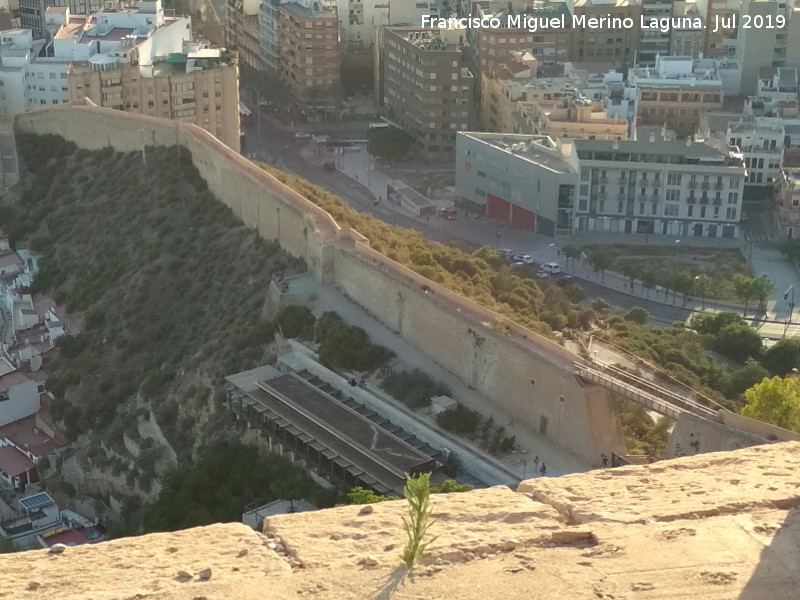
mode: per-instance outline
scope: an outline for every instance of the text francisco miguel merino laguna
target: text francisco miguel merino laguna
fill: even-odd
[[[531,17],[517,14],[507,15],[505,28],[498,17],[485,17],[445,18],[429,15],[422,15],[420,25],[424,28],[457,29],[526,29],[532,33],[540,30],[553,29],[566,29],[566,14],[559,17]],[[629,17],[588,17],[584,15],[572,15],[571,27],[575,29],[630,29],[634,27],[634,20]],[[640,29],[656,29],[666,33],[672,29],[705,29],[702,18],[694,17],[648,18],[641,16]],[[743,17],[742,29],[782,29],[786,24],[785,16],[753,16],[747,15]],[[713,33],[721,30],[737,28],[738,14],[726,17],[715,16],[715,21],[708,26],[714,26]]]

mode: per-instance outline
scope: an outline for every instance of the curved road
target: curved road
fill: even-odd
[[[391,224],[416,230],[431,239],[444,243],[457,245],[469,253],[484,244],[461,236],[453,231],[443,231],[439,228],[387,208],[384,204],[375,205],[372,193],[364,186],[338,171],[328,172],[316,165],[308,163],[300,155],[300,150],[307,144],[307,140],[295,140],[294,133],[277,126],[271,118],[261,115],[261,134],[259,138],[257,119],[242,128],[245,134],[244,153],[255,153],[260,160],[301,177],[337,195],[355,208]],[[575,283],[581,286],[589,297],[600,297],[613,305],[624,309],[640,306],[648,311],[654,324],[667,326],[676,321],[686,321],[691,311],[679,305],[672,306],[635,296],[610,288],[592,280],[575,277]],[[336,135],[342,139],[363,137],[363,129],[342,129]]]

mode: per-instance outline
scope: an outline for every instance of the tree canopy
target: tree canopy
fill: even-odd
[[[403,158],[408,154],[410,146],[410,139],[402,130],[392,127],[387,128],[377,129],[369,133],[368,148],[368,152],[372,155],[385,159],[392,160]]]
[[[226,442],[203,448],[194,463],[176,467],[163,477],[163,487],[156,501],[145,508],[144,531],[171,531],[218,522],[240,521],[244,506],[260,499],[287,500],[307,499],[316,506],[330,506],[335,499],[319,487],[301,470],[285,459],[272,454],[262,454],[257,448],[236,442]]]
[[[794,376],[783,378],[777,376],[770,379],[766,379],[745,391],[744,395],[746,403],[741,411],[743,415],[767,422],[792,431],[800,432],[800,377]]]

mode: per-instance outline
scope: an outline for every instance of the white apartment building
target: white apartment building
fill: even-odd
[[[741,153],[726,146],[715,147],[706,142],[684,141],[657,141],[653,134],[648,141],[621,141],[573,140],[571,149],[563,148],[575,173],[579,174],[573,225],[578,232],[604,232],[621,234],[667,235],[677,237],[738,238],[743,188],[746,171]]]
[[[783,68],[767,66],[761,67],[758,71],[757,97],[766,99],[775,104],[784,103],[788,103],[796,105],[798,101],[798,73],[796,68]]]
[[[190,17],[165,17],[160,0],[142,0],[137,8],[101,10],[92,15],[73,15],[67,6],[46,8],[44,24],[51,41],[33,40],[32,30],[22,29],[0,32],[0,112],[13,115],[35,106],[65,103],[69,102],[68,71],[71,64],[83,63],[93,70],[110,70],[122,63],[131,63],[143,66],[152,65],[156,58],[182,51],[184,43],[192,40]]]
[[[27,66],[32,61],[37,49],[41,47],[41,43],[34,44],[31,30],[21,29],[17,29],[0,32],[0,75],[0,114],[11,115],[24,111],[27,105],[25,90],[25,78]]]
[[[764,118],[757,118],[750,120],[740,119],[738,123],[729,123],[726,135],[727,143],[736,147],[742,152],[747,170],[745,185],[750,186],[765,187],[779,180],[783,163],[783,156],[784,140],[786,135],[784,124],[780,119]]]

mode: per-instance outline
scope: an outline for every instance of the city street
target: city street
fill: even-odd
[[[308,139],[295,139],[294,132],[278,124],[270,117],[261,115],[261,136],[258,136],[258,118],[243,128],[246,134],[246,154],[254,153],[256,159],[272,164],[323,187],[342,198],[355,208],[395,225],[412,228],[437,241],[456,245],[468,251],[484,245],[511,249],[516,253],[529,253],[537,263],[559,262],[567,272],[565,257],[560,254],[560,247],[573,242],[569,238],[558,241],[480,216],[460,214],[454,221],[433,217],[419,217],[386,200],[386,185],[392,180],[382,169],[380,163],[369,156],[363,144],[360,151],[314,154]],[[693,310],[700,310],[703,303],[707,309],[742,311],[742,305],[689,298],[684,302],[683,295],[645,289],[636,281],[632,291],[629,278],[609,271],[603,277],[578,258],[568,271],[591,297],[601,297],[611,304],[624,309],[639,305],[649,312],[654,324],[665,325],[686,320]],[[766,274],[775,284],[775,289],[767,305],[767,314],[759,317],[774,322],[761,325],[760,332],[764,337],[779,339],[784,333],[789,307],[782,295],[794,284],[800,303],[800,275],[792,265],[783,259],[778,250],[755,243],[747,246],[751,267],[755,275]],[[367,122],[313,125],[315,135],[326,134],[337,140],[365,140]],[[794,311],[787,336],[800,334],[800,311]],[[337,170],[333,172],[325,171],[322,165],[328,161],[336,162]],[[451,201],[431,199],[441,206],[450,205]]]

